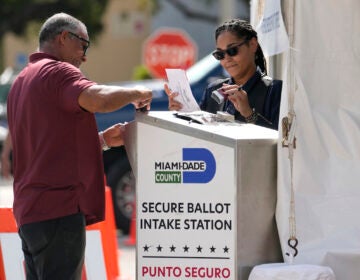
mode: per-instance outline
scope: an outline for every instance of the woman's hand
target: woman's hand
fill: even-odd
[[[170,88],[169,89],[168,84],[165,83],[164,86],[165,91],[168,97],[169,102],[168,109],[172,111],[177,111],[181,110],[183,106],[182,105],[181,103],[175,100],[175,97],[179,95],[177,92],[172,92]]]
[[[221,88],[223,92],[223,93],[227,95],[229,100],[232,102],[236,110],[240,112],[240,113],[244,118],[248,117],[252,114],[253,110],[250,106],[247,94],[242,88],[237,85],[232,85],[224,84]]]

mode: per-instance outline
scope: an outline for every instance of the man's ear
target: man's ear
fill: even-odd
[[[66,36],[68,35],[68,31],[65,30],[63,31],[59,34],[58,39],[60,44],[63,45],[65,44]]]

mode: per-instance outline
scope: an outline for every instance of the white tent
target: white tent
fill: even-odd
[[[295,134],[297,147],[293,151],[293,181],[291,177],[289,148],[282,147],[280,138],[278,149],[278,199],[276,216],[284,258],[288,261],[287,252],[294,253],[287,243],[292,231],[298,240],[298,254],[294,259],[295,263],[317,264],[329,266],[333,269],[338,279],[360,279],[360,102],[360,92],[358,80],[360,76],[360,0],[303,0],[299,1],[289,0],[281,0],[282,10],[287,30],[290,36],[290,48],[282,54],[281,63],[276,65],[276,70],[284,81],[280,119],[288,115],[292,108],[296,118]],[[264,0],[252,0],[252,20],[256,22],[259,10],[263,9]],[[292,184],[294,193],[294,212],[295,222],[294,227],[289,227],[290,207]],[[280,124],[279,135],[283,132]]]

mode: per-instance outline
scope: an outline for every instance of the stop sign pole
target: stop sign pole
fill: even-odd
[[[185,70],[195,63],[197,55],[197,46],[186,32],[180,29],[168,28],[163,28],[156,31],[145,41],[143,49],[143,62],[154,78],[166,78],[165,68],[179,68]]]

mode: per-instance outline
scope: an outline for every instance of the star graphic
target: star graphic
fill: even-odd
[[[223,248],[224,252],[224,253],[228,253],[229,252],[229,248],[226,246]]]
[[[215,253],[216,248],[213,246],[211,248],[210,246],[210,251],[211,253]]]
[[[183,248],[184,252],[188,252],[189,250],[189,248],[186,244]]]
[[[162,250],[162,248],[159,244],[157,247],[157,252],[161,252]]]
[[[145,246],[143,248],[144,252],[148,252],[150,247],[149,246],[145,244]]]
[[[196,248],[197,250],[197,252],[202,252],[202,247],[200,245]]]
[[[176,247],[173,245],[170,247],[170,252],[175,252]]]

